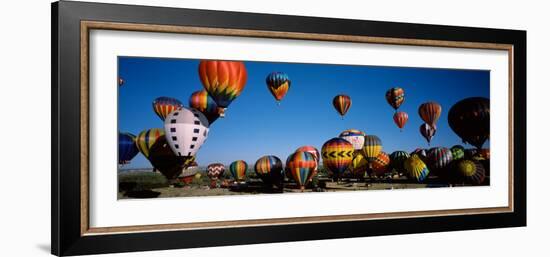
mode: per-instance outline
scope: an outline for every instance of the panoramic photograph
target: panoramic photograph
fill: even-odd
[[[397,67],[302,63],[264,62],[240,60],[208,60],[118,56],[118,199],[216,196],[294,193],[339,192],[363,190],[381,190],[445,188],[490,185],[490,72],[486,70],[470,70],[412,67]]]

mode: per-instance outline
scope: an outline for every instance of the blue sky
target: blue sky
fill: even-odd
[[[313,145],[320,150],[323,143],[346,129],[353,128],[378,136],[383,141],[383,151],[390,153],[396,150],[411,151],[418,147],[428,148],[428,144],[419,132],[419,126],[423,123],[418,114],[418,106],[425,101],[436,101],[442,105],[442,114],[437,124],[438,130],[430,146],[450,146],[462,143],[460,138],[452,131],[447,122],[447,113],[452,105],[463,98],[475,96],[489,97],[489,71],[365,66],[259,62],[247,62],[248,79],[244,92],[226,109],[226,118],[220,118],[211,125],[208,139],[197,154],[198,165],[205,166],[213,162],[228,164],[235,160],[243,159],[252,166],[262,155],[275,155],[283,160],[297,148],[303,145]],[[187,107],[190,94],[203,88],[197,72],[199,60],[154,58],[119,57],[119,76],[125,80],[125,84],[119,88],[119,130],[137,135],[142,130],[163,126],[163,122],[157,117],[152,108],[152,101],[159,96],[167,96],[177,98]],[[385,90],[397,86],[405,90],[405,100],[400,110],[409,113],[409,120],[401,133],[393,121],[394,110],[385,100]],[[266,75],[274,71],[280,71],[288,74],[292,82],[291,88],[278,107],[265,82]],[[332,106],[333,96],[344,93],[351,97],[353,104],[343,120]],[[149,162],[139,153],[126,168],[152,167]]]

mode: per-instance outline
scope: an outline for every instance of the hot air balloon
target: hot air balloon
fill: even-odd
[[[427,162],[431,169],[439,175],[443,177],[445,177],[449,175],[448,173],[443,173],[443,169],[449,165],[453,160],[453,157],[451,152],[448,148],[442,147],[433,147],[435,148],[431,148],[428,152],[427,158]]]
[[[338,95],[333,98],[333,105],[334,107],[341,116],[343,120],[344,115],[347,113],[347,112],[351,106],[352,102],[350,97],[346,95]]]
[[[365,140],[365,133],[361,131],[354,129],[349,129],[340,133],[339,137],[344,139],[351,143],[352,144],[354,149],[356,150],[360,150],[363,148]]]
[[[311,174],[311,178],[315,177],[318,173],[318,168],[320,160],[321,160],[319,150],[312,146],[301,146],[303,147],[299,147],[295,152],[297,152],[302,151],[311,153],[314,157],[317,162],[318,165],[315,168],[312,175]],[[291,178],[291,176],[288,177]]]
[[[199,65],[199,76],[204,88],[212,98],[218,106],[220,117],[224,117],[225,109],[229,106],[231,102],[241,94],[245,86],[247,79],[247,72],[244,62],[232,61],[202,60]]]
[[[424,181],[427,178],[430,171],[429,170],[425,163],[417,156],[419,155],[413,155],[405,161],[404,164],[407,174],[408,177],[417,181],[420,182]]]
[[[124,85],[125,82],[124,79],[123,79],[119,77],[118,80],[118,85],[120,86]]]
[[[408,114],[404,112],[396,112],[393,117],[393,119],[395,123],[400,129],[401,132],[403,127],[404,127],[408,120]]]
[[[464,149],[465,154],[465,158],[470,159],[471,159],[479,153],[479,150],[475,148]]]
[[[485,160],[489,160],[490,158],[490,149],[488,148],[484,148],[479,150],[479,155]]]
[[[338,178],[348,167],[351,163],[353,156],[354,149],[352,144],[346,140],[341,138],[333,138],[324,143],[322,147],[323,165],[328,169]]]
[[[207,174],[210,179],[214,181],[218,180],[218,178],[222,176],[225,171],[225,167],[223,164],[219,163],[212,163],[207,166]]]
[[[244,181],[246,178],[246,172],[248,168],[248,165],[245,161],[241,160],[237,160],[239,161],[234,161],[234,162],[230,164],[229,170],[235,181],[240,182]]]
[[[390,155],[390,163],[393,168],[398,172],[405,172],[405,170],[404,163],[406,159],[410,158],[410,156],[407,152],[403,151],[396,151],[391,154]]]
[[[283,170],[283,165],[281,160],[277,157],[272,155],[267,155],[269,156],[264,156],[258,159],[255,164],[254,168],[257,175],[267,184],[271,184],[280,187],[284,177]]]
[[[360,154],[355,154],[349,167],[349,169],[352,175],[357,178],[363,178],[368,168],[368,162],[366,158],[361,154],[359,153]]]
[[[474,185],[479,185],[483,183],[486,177],[485,170],[483,166],[480,162],[476,161],[468,160],[461,160],[456,162],[453,166],[454,169],[459,181],[462,182],[470,183]]]
[[[462,138],[463,142],[468,143],[480,149],[485,142],[489,138],[490,130],[490,100],[482,97],[473,97],[464,99],[454,104],[449,111],[448,116],[448,122],[451,128],[458,136]]]
[[[423,123],[419,128],[419,130],[422,136],[427,140],[428,144],[429,146],[431,141],[436,132],[436,127],[434,126],[428,125],[427,123]]]
[[[465,148],[460,145],[455,145],[450,148],[453,158],[453,160],[458,160],[463,159],[465,155],[464,149]]]
[[[296,152],[287,157],[286,167],[289,171],[289,172],[300,188],[303,193],[305,187],[309,181],[311,181],[312,172],[317,166],[317,162],[311,153],[307,152]]]
[[[193,93],[192,94],[189,99],[189,106],[203,113],[210,125],[220,117],[220,116],[217,104],[212,99],[208,94],[207,90],[201,90]]]
[[[149,160],[155,169],[162,173],[167,179],[171,180],[175,180],[181,174],[183,170],[190,166],[195,160],[194,156],[178,156],[174,154],[167,141],[166,137],[159,137],[151,147],[149,150]]]
[[[418,112],[422,120],[427,124],[435,128],[437,120],[438,120],[441,114],[442,108],[438,103],[434,102],[428,102],[421,104],[419,107]]]
[[[378,155],[372,162],[372,168],[374,172],[377,176],[380,176],[386,173],[388,167],[390,163],[390,158],[386,153],[381,151]]]
[[[365,141],[362,151],[363,149],[363,154],[367,159],[370,163],[376,159],[376,158],[380,153],[382,149],[382,142],[377,136],[373,135],[366,135],[365,137]]]
[[[165,119],[164,125],[167,140],[174,153],[178,156],[194,156],[200,148],[208,136],[209,126],[208,120],[206,118],[202,113],[195,109],[189,109],[181,107],[182,108],[172,112]]]
[[[152,104],[154,112],[158,115],[160,119],[164,121],[167,115],[171,113],[173,111],[182,107],[183,107],[183,104],[178,100],[173,98],[167,97],[159,97],[154,100]]]
[[[147,158],[149,158],[150,149],[157,140],[165,135],[164,130],[159,128],[152,128],[154,129],[145,130],[138,134],[137,138],[136,139],[136,145],[139,151]]]
[[[385,97],[388,103],[396,110],[397,110],[404,101],[405,97],[404,90],[398,87],[394,87],[389,89],[386,93]]]
[[[417,148],[412,152],[411,153],[412,156],[414,154],[420,157],[421,159],[425,160],[426,156],[427,158],[427,153],[426,149],[421,148]]]
[[[266,83],[268,88],[271,93],[275,98],[277,102],[277,104],[280,104],[280,102],[284,97],[290,88],[291,84],[291,82],[287,74],[280,72],[271,72],[266,78]]]
[[[130,163],[130,160],[134,158],[139,152],[136,145],[135,140],[136,137],[132,134],[128,133],[120,133],[119,131],[118,138],[118,163],[122,165]]]

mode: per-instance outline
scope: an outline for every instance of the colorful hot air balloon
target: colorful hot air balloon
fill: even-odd
[[[360,150],[363,148],[365,140],[365,133],[361,131],[354,129],[349,129],[340,133],[339,137],[344,139],[351,143],[352,144],[354,149],[356,150]]]
[[[136,137],[132,134],[128,133],[120,133],[119,131],[118,138],[118,163],[122,165],[123,164],[128,164],[139,152],[139,151],[136,145],[135,140]]]
[[[422,120],[426,123],[433,127],[435,127],[438,120],[441,114],[442,108],[438,103],[434,102],[428,102],[421,104],[419,107],[418,112]]]
[[[234,161],[234,162],[230,164],[229,170],[232,176],[237,182],[244,181],[246,178],[246,172],[248,168],[248,164],[245,161],[241,160],[237,160],[239,161]]]
[[[393,117],[393,119],[395,123],[400,129],[401,132],[403,127],[404,127],[408,120],[408,114],[400,111],[401,112],[396,112]]]
[[[460,160],[453,165],[459,181],[462,182],[470,183],[474,185],[479,185],[483,183],[486,177],[485,170],[483,166],[480,162],[476,161],[468,160]]]
[[[291,84],[291,82],[287,74],[280,72],[271,72],[266,78],[266,83],[269,90],[275,98],[277,102],[277,104],[280,104],[280,102],[284,97],[290,88]]]
[[[419,130],[422,136],[427,140],[428,144],[429,146],[431,141],[436,132],[436,127],[434,126],[432,126],[426,123],[423,123],[419,128]]]
[[[211,124],[219,118],[220,116],[217,104],[212,99],[208,94],[207,90],[201,90],[193,93],[192,94],[189,99],[189,107],[193,108],[203,113],[208,120],[209,124]]]
[[[287,157],[286,167],[293,178],[296,182],[300,188],[303,193],[305,187],[310,180],[314,170],[317,166],[317,162],[311,153],[307,152],[296,152]]]
[[[267,155],[269,156],[264,156],[258,159],[255,164],[254,168],[257,175],[267,184],[271,184],[280,187],[283,179],[284,178],[282,161],[278,157],[271,155]]]
[[[382,150],[382,142],[377,136],[373,135],[366,135],[365,137],[365,141],[362,151],[363,149],[363,154],[367,159],[370,163],[375,160]]]
[[[333,138],[324,143],[322,147],[323,165],[337,176],[341,175],[348,167],[350,165],[353,158],[354,149],[352,144],[346,140],[341,138]]]
[[[453,158],[453,160],[458,160],[463,159],[465,155],[464,149],[465,148],[460,145],[455,145],[450,148]]]
[[[404,162],[409,158],[410,158],[410,156],[407,152],[403,151],[396,151],[391,154],[390,155],[390,163],[393,168],[398,172],[405,172]]]
[[[209,126],[208,120],[206,118],[202,113],[195,109],[189,109],[181,107],[182,108],[171,113],[167,116],[164,125],[166,133],[166,137],[174,153],[178,156],[194,156],[200,148],[208,136]]]
[[[210,179],[214,181],[218,180],[218,178],[222,176],[225,171],[225,167],[223,164],[219,163],[212,163],[207,166],[207,174]]]
[[[426,160],[427,156],[427,150],[422,148],[417,148],[412,152],[411,153],[411,157],[414,153],[416,155],[423,160]]]
[[[314,157],[317,162],[317,165],[314,170],[312,176],[311,174],[311,178],[315,177],[318,173],[318,168],[320,160],[321,160],[319,150],[316,148],[312,146],[304,146],[297,148],[295,152],[297,152],[302,151],[311,153]],[[291,177],[292,176],[288,177],[291,178]]]
[[[155,169],[162,173],[167,179],[172,180],[176,179],[181,174],[183,170],[190,166],[195,160],[194,156],[178,156],[174,154],[167,141],[166,137],[159,137],[151,147],[149,150],[149,160]]]
[[[405,97],[404,90],[398,87],[394,87],[389,89],[386,93],[385,97],[388,103],[396,110],[397,110],[404,101]]]
[[[463,141],[472,145],[481,150],[482,146],[489,137],[490,131],[490,100],[482,97],[473,97],[464,99],[454,104],[449,111],[448,116],[448,122],[451,128]]]
[[[372,168],[375,174],[379,176],[383,175],[387,170],[388,167],[390,163],[390,158],[386,153],[381,151],[378,155],[372,162]]]
[[[430,168],[434,170],[435,171],[439,171],[444,168],[446,167],[452,162],[453,158],[452,152],[447,148],[443,147],[433,147],[435,148],[431,148],[428,152],[427,159],[428,165],[430,165]]]
[[[430,171],[429,170],[425,163],[416,155],[413,155],[405,161],[404,165],[407,172],[408,177],[417,181],[420,182],[424,181],[427,178]]]
[[[360,153],[359,154],[355,154],[349,167],[349,169],[352,175],[357,178],[363,178],[368,168],[368,162],[366,158]]]
[[[244,62],[232,61],[202,60],[199,65],[199,76],[204,88],[216,103],[218,105],[220,117],[224,117],[225,109],[229,106],[231,102],[241,94],[246,84],[247,78],[247,72]]]
[[[339,95],[338,95],[333,98],[333,105],[334,107],[341,116],[343,120],[343,118],[344,116],[347,112],[351,106],[352,102],[350,97],[346,95],[341,95],[343,94]]]
[[[149,158],[150,149],[157,140],[165,135],[164,130],[159,128],[152,128],[154,129],[145,130],[138,134],[137,138],[136,139],[136,145],[139,151],[147,158]]]
[[[164,121],[167,115],[171,113],[173,111],[182,107],[183,107],[183,105],[179,100],[169,97],[159,97],[154,100],[152,104],[154,112],[155,112],[160,119]]]

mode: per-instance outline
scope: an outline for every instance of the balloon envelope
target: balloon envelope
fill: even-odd
[[[351,143],[344,139],[340,138],[332,138],[326,142],[322,147],[322,151],[323,161],[324,166],[335,174],[338,175],[342,174],[348,167],[351,163],[354,153],[354,149]]]
[[[291,81],[286,73],[280,72],[271,72],[266,78],[266,83],[269,90],[276,100],[278,102],[280,102],[284,97],[287,93],[290,88],[291,84]]]
[[[164,137],[165,134],[163,129],[157,128],[152,128],[154,129],[145,130],[139,133],[136,139],[136,145],[139,151],[147,158],[149,158],[150,149],[155,143],[159,138]]]
[[[404,165],[407,172],[407,176],[419,182],[423,181],[427,178],[430,171],[429,170],[425,163],[416,155],[413,155],[405,161]]]
[[[397,171],[400,172],[404,172],[405,170],[404,164],[405,160],[409,158],[410,156],[407,152],[403,151],[396,151],[390,154],[390,163],[393,168]]]
[[[248,168],[248,164],[244,161],[243,160],[239,160],[232,163],[231,162],[229,169],[232,176],[236,181],[244,181],[246,178],[246,172]]]
[[[434,102],[428,102],[421,104],[419,107],[418,112],[423,121],[433,127],[435,127],[436,123],[439,118],[441,114],[442,108],[438,103]]]
[[[350,97],[346,95],[338,95],[333,98],[333,105],[337,112],[343,117],[347,112],[351,106],[352,102]]]
[[[175,179],[180,175],[182,171],[191,165],[194,160],[194,156],[178,156],[174,154],[169,145],[165,137],[159,137],[153,145],[151,146],[150,151],[149,160],[155,169],[159,171],[168,179]]]
[[[164,122],[164,126],[166,133],[166,137],[169,144],[174,153],[179,156],[194,156],[201,147],[208,135],[209,127],[208,121],[202,113],[195,109],[181,108],[169,114]]]
[[[390,157],[386,153],[381,151],[377,157],[372,161],[372,168],[375,174],[379,175],[379,176],[387,172],[387,169],[390,163]]]
[[[152,102],[154,112],[155,112],[160,119],[164,121],[167,115],[173,111],[183,107],[183,104],[178,100],[174,98],[168,97],[158,97]]]
[[[404,112],[396,112],[393,117],[394,123],[401,129],[404,127],[408,120],[408,114]]]
[[[139,152],[136,145],[135,138],[136,138],[133,134],[127,133],[120,133],[119,131],[118,140],[118,163],[121,164],[128,164]]]
[[[489,99],[481,97],[473,97],[464,99],[454,104],[449,111],[448,116],[448,122],[451,128],[463,141],[472,145],[481,150],[482,146],[489,137],[490,133],[490,103]]]
[[[389,105],[390,104],[396,111],[404,101],[405,97],[404,91],[402,88],[396,87],[392,87],[394,88],[391,88],[386,92],[385,97]]]
[[[377,136],[373,135],[369,135],[365,136],[365,142],[362,150],[364,155],[367,159],[370,162],[374,161],[378,155],[379,155],[382,150],[382,142]]]
[[[204,88],[221,109],[219,114],[223,117],[223,109],[227,108],[235,98],[236,98],[243,92],[247,79],[247,72],[244,62],[234,61],[202,60],[199,65],[199,76]]]
[[[292,154],[287,158],[286,166],[294,180],[302,190],[305,188],[310,180],[314,170],[317,166],[317,162],[311,153],[307,152],[296,152]]]
[[[339,137],[344,139],[351,143],[352,144],[354,149],[356,150],[360,150],[363,148],[365,140],[365,133],[361,131],[354,129],[349,129],[340,133]]]
[[[264,156],[258,159],[255,164],[254,168],[256,173],[265,183],[280,186],[284,177],[283,170],[283,164],[281,160],[277,157],[272,155],[267,155],[269,156]]]
[[[431,140],[435,135],[436,131],[436,127],[434,126],[432,126],[426,123],[423,123],[419,128],[419,130],[421,134],[426,140],[428,142],[428,146],[430,144]]]
[[[213,180],[217,180],[220,176],[221,177],[225,171],[225,167],[223,164],[219,163],[212,163],[214,164],[209,164],[207,167],[207,176]]]
[[[214,101],[208,94],[207,90],[201,90],[193,93],[192,94],[189,99],[189,106],[203,113],[208,120],[209,124],[211,124],[215,121],[220,117],[219,110],[217,105]]]

